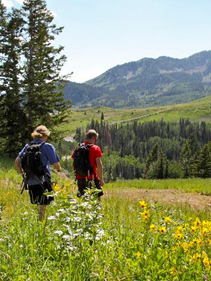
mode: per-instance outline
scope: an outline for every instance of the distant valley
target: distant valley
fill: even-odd
[[[118,65],[110,69],[101,75],[84,83],[67,82],[64,88],[65,98],[71,100],[73,107],[84,107],[103,106],[115,108],[123,108],[161,106],[188,102],[202,98],[211,95],[211,51],[205,51],[195,54],[187,58],[179,59],[163,56],[156,59],[148,58],[144,58],[138,61],[126,63],[122,65]]]

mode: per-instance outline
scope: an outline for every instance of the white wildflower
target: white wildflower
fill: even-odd
[[[60,236],[64,233],[60,230],[56,231],[54,233],[59,235]]]
[[[48,220],[56,220],[56,217],[54,216],[50,216],[49,215]]]

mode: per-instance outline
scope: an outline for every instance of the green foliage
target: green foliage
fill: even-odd
[[[26,62],[24,65],[24,79],[23,83],[24,106],[27,117],[28,125],[31,131],[35,124],[43,123],[47,126],[51,127],[56,126],[62,122],[66,116],[65,111],[68,107],[68,103],[65,103],[61,89],[64,86],[60,83],[61,79],[59,75],[62,66],[66,59],[65,55],[60,55],[63,47],[54,48],[53,41],[56,35],[58,35],[62,32],[62,28],[57,28],[55,24],[53,24],[53,14],[47,9],[45,1],[39,0],[34,0],[32,1],[25,1],[23,5],[24,24],[24,35],[25,41],[22,47]]]
[[[167,161],[163,154],[163,152],[159,148],[157,143],[156,143],[150,152],[146,160],[146,164],[144,173],[144,177],[151,178],[163,179],[168,177],[168,170]]]
[[[23,27],[23,22],[21,18],[20,12],[16,10],[9,14],[6,13],[6,9],[0,3],[0,9],[2,13],[1,19],[0,30],[0,39],[2,48],[0,50],[1,61],[0,64],[0,74],[1,78],[0,91],[0,117],[1,121],[0,126],[1,144],[1,150],[8,153],[14,152],[22,143],[19,137],[19,135],[22,130],[25,131],[26,124],[25,115],[21,107],[21,102],[22,102],[20,81],[19,78],[22,74],[21,68],[19,63],[21,56],[20,47],[21,49],[21,30]]]
[[[55,36],[62,32],[62,28],[57,28],[53,21],[53,14],[47,9],[46,2],[42,0],[36,0],[30,1],[26,0],[20,10],[13,10],[8,14],[1,3],[0,9],[2,14],[0,32],[0,40],[4,46],[0,50],[2,59],[0,65],[0,74],[3,79],[0,88],[0,104],[1,108],[0,117],[2,121],[0,128],[2,143],[1,148],[3,152],[12,154],[17,152],[30,138],[30,134],[37,125],[43,124],[55,131],[57,126],[63,122],[67,116],[67,110],[70,106],[70,102],[64,100],[63,85],[61,77],[59,75],[61,68],[67,58],[61,54],[63,47],[54,48],[53,43]]]
[[[98,144],[102,149],[104,153],[103,161],[104,169],[104,173],[106,181],[115,180],[118,178],[130,179],[143,177],[150,178],[156,178],[160,179],[164,178],[195,177],[200,177],[198,164],[202,161],[199,159],[200,151],[206,143],[210,141],[211,135],[210,127],[205,122],[197,123],[193,123],[188,119],[180,118],[179,122],[166,122],[162,119],[159,121],[153,121],[142,123],[135,121],[124,123],[109,125],[101,120],[100,121],[92,119],[91,123],[85,128],[77,128],[75,136],[76,141],[82,141],[86,130],[93,128],[99,133]],[[207,164],[205,170],[209,169]],[[65,155],[69,155],[66,152],[64,151]]]
[[[210,178],[211,176],[211,142],[210,142],[205,145],[204,146],[200,151],[199,155],[197,159],[197,168],[198,176],[204,178]]]

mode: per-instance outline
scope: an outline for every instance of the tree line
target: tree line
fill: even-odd
[[[87,128],[94,128],[99,134],[98,145],[100,145],[104,154],[103,160],[105,177],[107,181],[114,180],[118,178],[130,179],[137,178],[156,178],[161,179],[166,178],[211,177],[211,127],[204,122],[193,123],[188,119],[181,118],[178,122],[166,122],[162,119],[159,121],[153,121],[142,123],[136,121],[125,123],[110,125],[106,124],[102,117],[100,122],[93,119]],[[81,128],[77,128],[75,136],[77,142],[83,141],[84,132]]]
[[[55,131],[56,126],[65,120],[67,113],[67,109],[70,107],[71,103],[64,100],[64,94],[62,90],[64,77],[60,77],[60,71],[67,58],[62,54],[63,46],[54,47],[54,43],[55,37],[61,33],[63,28],[56,26],[53,22],[54,18],[52,14],[47,8],[46,1],[42,0],[25,0],[20,10],[12,8],[9,12],[0,0],[0,141],[1,143],[0,152],[12,154],[16,153],[25,143],[29,141],[30,135],[34,128],[39,124],[43,124]]]

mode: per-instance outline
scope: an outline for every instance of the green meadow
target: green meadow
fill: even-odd
[[[157,280],[210,280],[211,276],[211,216],[207,209],[201,209],[193,208],[187,204],[166,203],[159,200],[149,200],[146,196],[142,197],[138,191],[145,190],[156,192],[163,189],[166,193],[170,190],[185,191],[190,195],[199,194],[209,194],[211,180],[196,179],[155,181],[145,180],[119,181],[107,184],[104,189],[105,193],[100,204],[96,199],[93,193],[89,192],[83,199],[76,198],[76,185],[71,179],[58,177],[57,173],[53,173],[55,199],[52,205],[48,206],[46,220],[42,223],[38,221],[37,207],[30,204],[27,191],[20,195],[21,178],[15,171],[12,160],[2,156],[0,163],[0,280],[8,281],[27,280],[72,280],[138,280],[142,281]],[[130,197],[130,191],[137,192],[135,197]],[[123,196],[125,189],[127,193]]]
[[[76,128],[82,128],[86,129],[86,126],[90,123],[92,119],[98,120],[100,122],[102,114],[103,112],[104,121],[109,124],[122,123],[129,122],[134,120],[138,120],[140,122],[152,121],[154,120],[158,121],[162,119],[165,121],[173,122],[177,122],[181,118],[188,119],[193,122],[199,122],[204,121],[210,124],[211,120],[210,114],[211,102],[211,96],[204,98],[190,103],[148,108],[143,108],[115,109],[103,107],[88,108],[78,109],[74,108],[70,110],[69,116],[66,123],[60,126],[61,130],[65,130],[65,136],[74,136]]]

